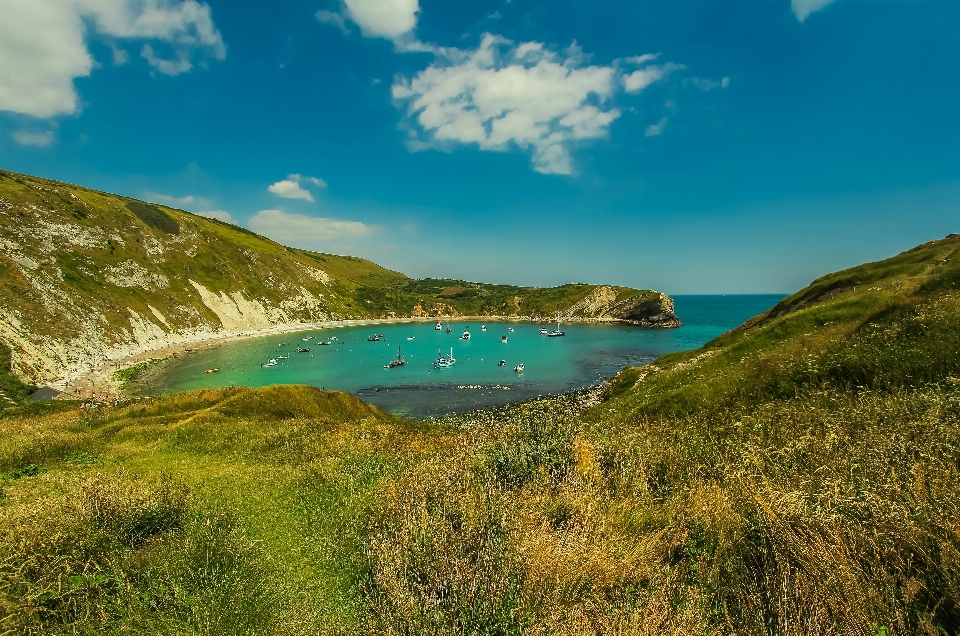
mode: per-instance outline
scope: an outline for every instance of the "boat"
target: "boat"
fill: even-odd
[[[541,327],[539,333],[545,335],[548,333],[546,327]]]
[[[409,341],[415,340],[417,338],[414,336],[409,337],[405,338]]]
[[[206,368],[205,373],[213,373],[218,372],[221,370],[218,368],[213,368],[209,369],[207,369]]]
[[[312,338],[312,336],[304,338],[300,339],[305,342],[310,341]]]
[[[339,339],[335,336],[329,338],[330,342],[331,341]]]
[[[469,340],[470,338],[470,334],[468,330],[465,330],[463,334],[460,338],[460,339],[465,340]]]
[[[501,342],[501,343],[505,344],[508,343],[508,337],[505,335],[503,335],[500,340]]]
[[[319,346],[328,346],[332,344],[332,342],[328,341],[318,341],[316,344]]]
[[[296,352],[301,353],[309,352],[310,350],[309,348],[297,347],[296,350]]]
[[[481,331],[486,331],[487,329],[485,325],[482,325],[481,327]]]
[[[384,338],[384,334],[376,334],[368,337],[367,340],[372,342],[381,340]]]
[[[272,367],[277,365],[277,363],[276,359],[271,359],[267,362],[261,364],[261,367]]]
[[[558,311],[557,322],[557,329],[546,334],[549,337],[555,337],[564,336],[566,333],[560,330],[560,324],[559,313]]]
[[[509,329],[508,327],[508,332],[513,332],[515,331],[514,328],[510,327]]]
[[[502,359],[498,362],[498,366],[505,366],[507,363],[508,362],[504,359]]]
[[[435,368],[444,368],[452,366],[456,364],[456,360],[453,354],[453,349],[451,346],[449,358],[441,354],[438,348],[438,358],[434,365]]]
[[[289,355],[281,355],[277,356],[277,359],[288,359],[289,357]]]
[[[446,333],[450,333],[452,332],[452,328],[448,326],[446,329]]]
[[[392,368],[405,365],[407,363],[403,357],[402,352],[398,345],[398,357],[383,368]]]
[[[442,323],[438,322],[435,327],[435,330],[442,330]]]
[[[515,372],[520,373],[524,372],[525,368],[523,363],[519,363],[514,369]]]

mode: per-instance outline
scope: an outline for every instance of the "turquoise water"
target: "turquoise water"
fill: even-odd
[[[231,342],[171,360],[155,368],[145,380],[147,391],[162,393],[230,385],[262,386],[273,384],[303,383],[328,389],[348,391],[397,415],[425,417],[503,404],[581,388],[611,376],[625,366],[644,364],[668,352],[695,348],[775,304],[782,296],[676,296],[676,312],[685,326],[676,329],[660,330],[617,325],[563,325],[566,336],[552,339],[539,333],[540,324],[496,322],[452,321],[453,332],[436,331],[433,323],[397,324],[315,330]],[[440,370],[432,366],[440,350],[447,355],[452,346],[457,364]],[[383,368],[397,355],[399,345],[408,364],[390,369]],[[260,364],[279,355],[290,355],[273,367],[263,368]],[[369,343],[368,336],[383,333],[383,341]],[[472,335],[468,341],[459,339],[466,327]],[[513,370],[519,362],[526,367],[522,374]],[[318,340],[331,340],[331,346],[317,346]],[[309,347],[308,353],[296,353],[297,346]],[[203,373],[207,368],[220,368],[219,373]],[[506,344],[499,342],[504,334],[509,338]],[[497,366],[502,358],[508,364]]]

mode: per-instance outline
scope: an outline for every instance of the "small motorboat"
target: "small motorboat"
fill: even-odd
[[[505,366],[507,363],[508,362],[504,359],[502,359],[498,362],[498,366]]]
[[[308,337],[300,339],[305,342],[310,341],[312,338],[312,336],[310,336]]]
[[[281,355],[277,356],[277,359],[288,359],[289,357],[289,355]]]
[[[514,369],[515,372],[520,373],[524,372],[524,364],[520,362]]]
[[[305,353],[310,351],[310,349],[309,348],[297,347],[296,350],[296,352],[301,353]]]
[[[287,346],[290,343],[279,343],[278,346],[279,347]]]
[[[213,368],[209,369],[207,369],[206,368],[205,373],[215,373],[220,371],[220,369],[218,368]]]
[[[330,341],[318,341],[316,344],[319,346],[328,346],[332,344]]]
[[[469,340],[471,336],[469,332],[470,331],[465,330],[463,334],[460,338],[460,339],[465,340]]]
[[[335,336],[329,338],[330,341],[337,340],[337,337]]]
[[[514,328],[510,327],[509,329],[508,327],[508,332],[513,332],[515,331]]]
[[[382,334],[377,334],[367,337],[367,341],[373,342],[382,340],[385,336]]]
[[[414,336],[409,337],[405,338],[409,341],[415,340],[417,338]]]
[[[277,365],[277,360],[275,359],[271,359],[267,362],[261,364],[261,367],[272,367]]]
[[[548,332],[546,328],[547,327],[541,327],[539,331],[540,334],[546,335]]]
[[[446,333],[450,333],[452,332],[452,328],[448,326],[446,329]]]
[[[438,322],[435,327],[435,330],[442,330],[442,323]]]
[[[487,329],[485,325],[482,325],[481,327],[481,331],[484,331],[484,333]]]
[[[398,357],[383,368],[392,368],[400,366],[406,365],[407,363],[403,357],[402,352],[398,345]]]
[[[560,316],[558,311],[557,316],[557,329],[546,334],[549,337],[555,337],[564,336],[566,333],[560,330]]]
[[[504,344],[508,343],[508,337],[505,335],[503,335],[500,340],[500,342]]]
[[[435,368],[445,368],[450,367],[456,364],[456,360],[453,354],[453,349],[451,346],[449,357],[442,355],[438,348],[438,358],[434,365]]]

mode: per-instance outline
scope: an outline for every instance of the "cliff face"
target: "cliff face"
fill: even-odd
[[[285,247],[244,229],[190,213],[76,186],[0,170],[0,340],[12,349],[11,364],[16,375],[37,383],[78,375],[101,362],[180,343],[282,325],[305,324],[331,320],[420,316],[496,315],[552,320],[559,311],[565,320],[618,320],[646,326],[677,326],[668,297],[656,292],[606,286],[568,285],[548,289],[492,285],[433,279],[415,280],[360,258],[315,253]]]

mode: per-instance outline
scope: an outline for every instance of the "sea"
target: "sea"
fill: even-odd
[[[645,364],[666,353],[694,349],[774,306],[784,295],[675,295],[675,311],[684,326],[673,329],[655,329],[613,324],[562,324],[563,338],[542,336],[539,328],[556,329],[557,324],[491,321],[443,321],[443,329],[438,331],[433,322],[326,328],[232,341],[163,361],[149,370],[141,381],[142,392],[154,394],[236,385],[257,387],[278,384],[306,384],[329,390],[347,391],[394,414],[421,419],[507,404],[583,388],[608,379],[625,367]],[[445,369],[433,365],[439,355],[450,356],[451,352],[457,363]],[[400,354],[407,364],[387,369]],[[470,333],[469,341],[461,338],[466,330]],[[263,367],[273,358],[275,366]],[[514,370],[522,362],[523,372]]]

